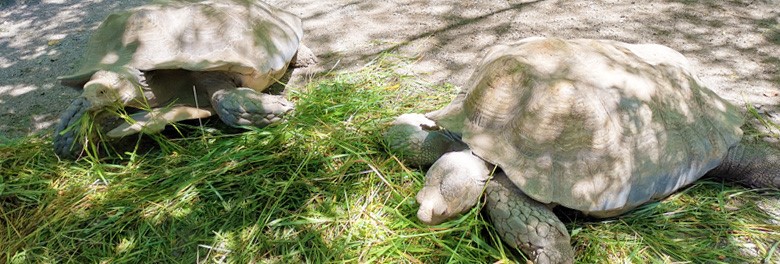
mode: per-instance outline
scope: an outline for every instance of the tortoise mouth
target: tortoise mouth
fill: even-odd
[[[427,225],[436,225],[444,222],[450,218],[451,216],[447,214],[447,210],[442,210],[438,208],[422,204],[418,210],[417,214],[417,218],[422,222]]]
[[[152,98],[147,98],[150,88],[146,81],[145,72],[130,68],[127,68],[123,70],[115,71],[103,70],[95,72],[90,81],[84,84],[82,95],[90,104],[89,111],[94,111],[116,105],[120,107],[128,105],[131,106],[142,106]]]

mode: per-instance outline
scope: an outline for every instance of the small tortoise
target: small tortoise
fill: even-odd
[[[74,158],[82,151],[84,140],[97,140],[96,135],[80,135],[80,118],[88,112],[105,133],[103,138],[114,139],[140,132],[149,133],[159,132],[167,124],[183,120],[209,117],[216,113],[224,123],[233,127],[250,126],[262,127],[280,120],[283,115],[293,109],[293,104],[280,95],[261,93],[285,75],[289,65],[306,66],[316,61],[313,54],[301,44],[302,30],[300,17],[258,1],[232,0],[197,1],[163,1],[109,15],[91,36],[81,65],[76,73],[58,78],[62,84],[83,89],[82,93],[62,115],[54,137],[55,152],[60,156]],[[103,118],[107,109],[115,105],[131,107],[142,110],[131,115],[131,120],[116,122],[116,118]]]
[[[420,205],[417,217],[426,224],[437,224],[472,208],[484,191],[487,196],[485,207],[497,231],[506,243],[521,250],[536,263],[572,263],[574,256],[569,233],[550,208],[562,206],[596,217],[616,216],[647,202],[660,199],[708,174],[752,187],[780,187],[780,150],[773,146],[742,139],[743,117],[736,108],[700,83],[683,55],[665,46],[649,44],[635,45],[606,40],[530,38],[511,46],[496,47],[488,53],[466,86],[447,107],[427,114],[406,114],[397,118],[384,135],[389,149],[414,165],[425,166],[432,164],[427,173],[425,185],[416,197]]]

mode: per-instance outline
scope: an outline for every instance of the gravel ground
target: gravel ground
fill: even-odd
[[[359,68],[382,52],[390,50],[420,58],[412,70],[429,82],[462,85],[471,73],[483,50],[497,43],[510,43],[529,36],[552,36],[568,38],[603,38],[635,43],[657,43],[669,46],[683,53],[693,61],[703,82],[729,100],[739,105],[751,104],[779,123],[780,83],[780,0],[670,1],[565,1],[381,0],[364,1],[352,0],[303,0],[293,1],[275,0],[268,2],[302,16],[305,27],[305,42],[322,60],[318,66],[293,74],[292,83],[304,83],[309,75],[332,70],[338,71]],[[80,58],[91,31],[112,11],[140,5],[146,2],[137,0],[0,0],[0,140],[36,134],[50,134],[60,113],[79,92],[56,83],[55,77],[72,72]]]

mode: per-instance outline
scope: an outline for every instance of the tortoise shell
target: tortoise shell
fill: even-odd
[[[743,119],[736,108],[703,85],[692,72],[687,59],[679,53],[663,45],[643,44],[639,45],[603,40],[566,40],[551,38],[530,38],[513,45],[494,48],[487,55],[464,89],[446,108],[426,114],[441,126],[460,134],[474,154],[500,167],[517,187],[529,196],[543,203],[556,204],[597,216],[615,216],[648,201],[661,198],[699,178],[720,163],[729,148],[741,140]]]
[[[227,71],[241,74],[244,86],[258,90],[264,90],[283,74],[298,49],[302,36],[301,20],[295,15],[258,1],[214,1],[197,2],[189,1],[164,1],[109,15],[92,35],[80,66],[74,74],[59,78],[62,83],[69,86],[80,87],[98,70],[108,70],[128,66],[143,71],[158,70]]]

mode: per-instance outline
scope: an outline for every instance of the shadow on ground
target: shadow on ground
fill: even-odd
[[[49,131],[53,128],[60,112],[78,95],[78,91],[59,85],[55,77],[69,73],[75,66],[82,54],[90,32],[108,15],[109,11],[140,4],[142,0],[118,1],[91,0],[87,1],[49,1],[43,0],[27,1],[5,1],[0,7],[0,140]]]
[[[688,1],[647,2],[639,1],[598,1],[580,2],[558,1],[464,1],[442,0],[368,1],[336,0],[332,1],[296,1],[274,0],[270,2],[304,18],[306,44],[320,56],[322,64],[308,71],[294,74],[292,82],[297,86],[324,72],[359,68],[381,53],[390,51],[419,58],[412,71],[430,82],[463,85],[477,63],[483,51],[494,44],[513,42],[529,36],[552,36],[568,38],[605,38],[637,43],[657,43],[667,45],[681,52],[694,61],[704,82],[723,96],[739,105],[752,104],[778,121],[777,107],[780,89],[780,4],[774,0]],[[141,4],[142,0],[124,1],[6,1],[0,10],[0,104],[0,132],[6,137],[17,137],[51,129],[59,114],[78,93],[55,84],[55,77],[69,72],[77,62],[91,30],[111,11]]]

